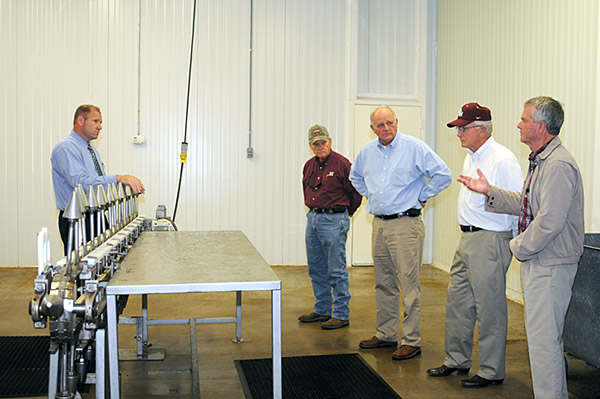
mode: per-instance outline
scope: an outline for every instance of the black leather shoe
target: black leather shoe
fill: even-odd
[[[461,368],[447,367],[446,365],[442,365],[442,366],[435,368],[428,369],[427,372],[428,375],[434,377],[445,377],[450,375],[455,372],[457,372],[457,375],[465,375],[469,373],[470,368]]]
[[[500,385],[503,383],[503,379],[495,380],[489,380],[476,375],[472,377],[461,381],[462,386],[468,388],[481,388],[486,387],[490,385]]]

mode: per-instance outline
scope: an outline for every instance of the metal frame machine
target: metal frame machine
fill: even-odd
[[[50,328],[50,365],[48,398],[81,398],[80,387],[85,384],[96,384],[96,397],[103,397],[107,388],[105,347],[106,333],[106,299],[105,288],[134,243],[143,231],[151,229],[151,220],[138,215],[137,195],[129,188],[120,184],[90,186],[87,192],[80,184],[74,189],[64,213],[69,222],[67,256],[61,259],[54,265],[50,263],[50,244],[46,227],[38,235],[38,274],[34,283],[34,294],[29,306],[29,311],[36,329]],[[118,312],[122,312],[127,300],[127,295],[118,299]]]

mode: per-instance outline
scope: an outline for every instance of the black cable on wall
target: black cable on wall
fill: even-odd
[[[181,144],[180,160],[181,164],[177,192],[172,221],[175,222],[181,186],[184,165],[187,157],[187,150],[188,146],[187,139],[187,133],[189,109],[189,104],[191,81],[193,54],[194,43],[196,14],[196,0],[194,2],[192,28],[190,51],[189,67],[188,78],[187,93],[185,117],[184,132],[184,138]]]

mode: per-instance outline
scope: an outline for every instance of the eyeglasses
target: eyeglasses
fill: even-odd
[[[456,128],[458,133],[466,133],[464,132],[470,129],[477,128],[481,127],[478,125],[474,125],[476,126],[464,127],[458,127]]]

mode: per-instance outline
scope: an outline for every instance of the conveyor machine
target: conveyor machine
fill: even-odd
[[[81,398],[80,390],[86,384],[96,384],[96,398],[104,398],[107,391],[106,364],[104,351],[106,336],[106,304],[105,287],[142,231],[151,230],[151,220],[138,216],[137,195],[129,188],[120,183],[88,188],[87,194],[81,184],[74,189],[63,215],[69,220],[68,248],[67,255],[54,265],[50,263],[50,245],[45,227],[38,235],[38,274],[34,283],[34,294],[29,306],[29,311],[36,329],[50,328],[50,346],[49,399],[68,398]],[[125,307],[127,296],[118,299],[118,314]],[[102,341],[102,345],[95,344]]]

